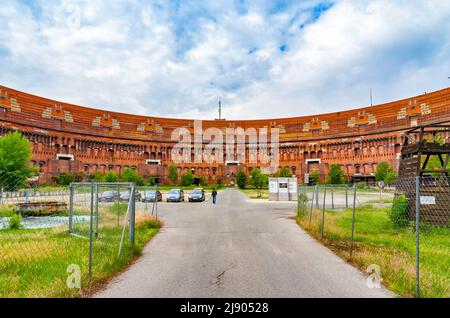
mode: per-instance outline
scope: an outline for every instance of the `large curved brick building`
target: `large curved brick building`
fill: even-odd
[[[33,145],[33,164],[40,168],[39,183],[51,182],[52,178],[63,172],[80,173],[86,178],[92,173],[113,170],[119,174],[126,167],[135,168],[144,177],[153,176],[164,182],[171,162],[171,150],[175,143],[171,138],[172,131],[176,128],[184,127],[192,131],[194,120],[161,118],[118,113],[73,105],[35,96],[5,87],[0,86],[0,135],[15,129],[21,131]],[[450,88],[381,105],[314,116],[261,120],[219,120],[203,121],[203,128],[214,127],[225,129],[229,127],[280,128],[280,166],[289,167],[302,183],[305,174],[316,170],[325,177],[330,165],[336,163],[341,165],[350,179],[357,180],[371,180],[378,163],[386,161],[397,167],[404,132],[413,126],[450,121]],[[208,182],[231,182],[239,168],[248,170],[258,165],[247,162],[227,161],[222,164],[192,163],[178,165],[179,173],[191,170],[198,176],[204,176]]]

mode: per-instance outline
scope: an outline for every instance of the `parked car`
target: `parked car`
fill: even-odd
[[[142,202],[155,202],[155,200],[159,202],[160,201],[162,201],[162,195],[160,191],[158,190],[148,190],[144,192],[142,198]]]
[[[167,196],[167,202],[180,202],[184,201],[184,191],[180,189],[174,189],[170,190]]]
[[[202,202],[206,200],[205,193],[206,192],[202,189],[194,189],[189,195],[189,199],[188,197],[189,202]]]
[[[109,190],[111,191],[106,191],[100,194],[98,200],[100,202],[113,202],[117,201],[120,197],[120,195],[118,191]]]
[[[120,201],[129,201],[130,199],[130,195],[131,191],[130,190],[126,190],[128,191],[122,192],[120,194]],[[135,201],[141,201],[142,197],[141,193],[136,191],[135,192]]]

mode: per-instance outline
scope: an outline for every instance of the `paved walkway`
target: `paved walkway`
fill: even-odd
[[[240,297],[244,298],[263,297],[386,297],[394,295],[384,289],[369,289],[366,285],[366,278],[361,272],[349,265],[310,237],[298,227],[293,219],[296,204],[286,203],[250,202],[243,194],[236,190],[228,189],[219,194],[218,205],[213,207],[211,202],[195,204],[163,204],[160,209],[165,226],[146,248],[139,261],[113,281],[102,291],[96,297]]]

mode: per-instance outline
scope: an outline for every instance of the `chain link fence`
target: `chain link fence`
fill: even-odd
[[[450,217],[450,195],[449,178],[420,177],[414,178],[399,179],[395,189],[366,188],[360,185],[333,185],[299,186],[298,207],[298,223],[313,236],[346,260],[365,270],[375,279],[375,286],[384,283],[403,296],[430,297],[450,297]]]
[[[9,191],[0,191],[0,297],[79,297],[83,290],[87,290],[104,281],[127,264],[150,237],[155,234],[159,225],[153,223],[151,202],[147,211],[140,201],[140,192],[136,191],[133,183],[93,183],[73,183],[68,189],[47,191],[31,190],[13,190],[15,185],[9,185]],[[136,204],[140,205],[136,214]]]

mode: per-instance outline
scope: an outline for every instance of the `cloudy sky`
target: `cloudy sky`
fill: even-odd
[[[50,98],[103,109],[153,116],[210,119],[216,117],[218,100],[222,100],[224,116],[231,119],[266,118],[308,115],[364,106],[370,103],[369,90],[373,89],[374,104],[398,99],[450,86],[450,0],[360,0],[344,1],[287,0],[283,1],[255,0],[188,1],[90,0],[2,0],[0,14],[0,84]]]

